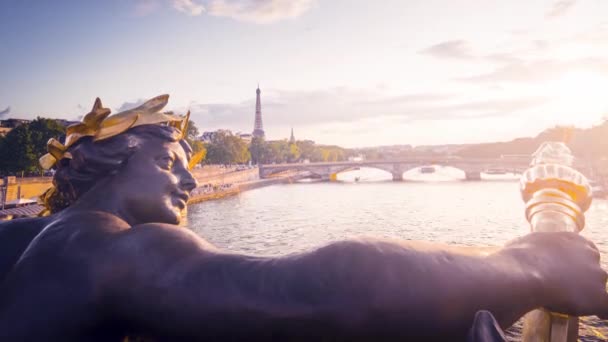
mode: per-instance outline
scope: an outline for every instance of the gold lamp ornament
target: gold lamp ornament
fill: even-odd
[[[110,109],[103,107],[100,98],[96,99],[92,109],[89,113],[84,116],[82,122],[67,126],[65,143],[63,144],[52,137],[47,143],[47,148],[48,152],[38,160],[42,168],[49,169],[58,161],[64,158],[71,158],[71,154],[66,150],[80,139],[87,136],[93,137],[93,141],[100,141],[120,134],[131,128],[143,125],[158,124],[165,124],[177,128],[181,134],[180,139],[186,138],[190,112],[183,116],[159,112],[168,104],[169,95],[165,94],[153,98],[147,101],[138,107],[122,112],[110,116]]]

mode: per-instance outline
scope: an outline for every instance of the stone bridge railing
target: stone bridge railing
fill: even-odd
[[[430,165],[451,166],[463,170],[467,180],[479,180],[481,172],[490,169],[502,169],[509,171],[521,172],[527,168],[529,164],[529,160],[485,159],[435,158],[411,158],[413,159],[399,160],[362,161],[327,162],[311,163],[276,164],[260,166],[260,178],[266,178],[276,173],[287,171],[306,171],[322,179],[330,179],[338,173],[363,167],[380,169],[391,173],[394,181],[403,180],[403,173],[409,170],[423,166]]]

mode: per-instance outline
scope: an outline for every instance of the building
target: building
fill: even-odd
[[[0,127],[11,128],[15,128],[23,124],[26,124],[30,122],[30,120],[25,119],[21,119],[9,118],[11,119],[1,120],[0,121]]]
[[[291,128],[291,134],[289,142],[291,144],[295,144],[296,142],[295,136],[294,135],[293,128]]]
[[[213,139],[216,133],[216,131],[205,131],[207,132],[203,132],[201,136],[200,135],[199,140],[205,143],[210,143]]]
[[[26,124],[30,122],[30,121],[31,120],[10,118],[5,120],[0,120],[0,137],[4,137],[13,129],[21,125]]]
[[[247,142],[251,140],[251,134],[245,134],[239,133],[233,134],[232,131],[224,129],[219,129],[215,131],[207,131],[203,132],[201,136],[197,138],[198,140],[203,142],[204,143],[209,143],[213,142],[213,141],[217,135],[218,134],[222,134],[222,133],[227,136],[237,136]]]
[[[57,122],[61,125],[67,128],[67,127],[71,125],[80,123],[82,121],[75,121],[63,119],[56,119]]]
[[[13,128],[7,127],[0,127],[0,137],[5,137],[12,129]]]
[[[245,143],[250,144],[253,138],[253,135],[248,133],[237,133],[236,135],[240,137]]]
[[[261,92],[258,84],[258,88],[256,90],[256,109],[255,114],[254,129],[252,135],[254,137],[259,138],[263,138],[265,137],[265,133],[263,129],[262,115],[261,110],[261,100],[260,98]]]

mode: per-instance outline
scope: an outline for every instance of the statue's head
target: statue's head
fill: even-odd
[[[55,213],[73,204],[102,181],[105,186],[94,191],[111,191],[118,194],[124,210],[137,222],[157,222],[178,223],[181,210],[185,208],[190,191],[196,186],[196,182],[188,170],[188,163],[192,150],[184,138],[187,127],[188,116],[159,113],[168,100],[168,96],[164,95],[153,99],[132,110],[109,116],[109,110],[102,107],[98,98],[92,111],[84,117],[83,122],[68,127],[64,145],[53,139],[48,142],[49,153],[40,159],[41,165],[46,168],[56,165],[56,170],[53,180],[54,186],[42,197],[50,213]]]

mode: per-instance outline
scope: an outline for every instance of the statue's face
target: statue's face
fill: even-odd
[[[170,142],[159,138],[144,142],[142,147],[130,157],[120,173],[115,176],[118,181],[114,183],[118,188],[113,190],[122,193],[120,202],[123,210],[123,215],[133,224],[155,222],[178,224],[181,219],[181,214],[185,208],[188,200],[190,191],[196,187],[196,181],[188,169],[188,156],[179,142]]]

